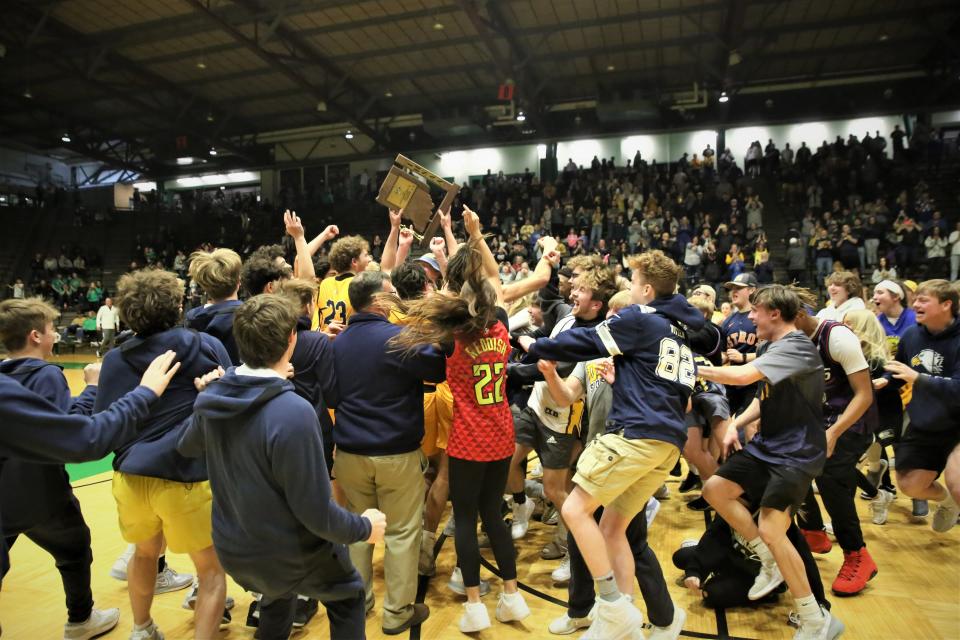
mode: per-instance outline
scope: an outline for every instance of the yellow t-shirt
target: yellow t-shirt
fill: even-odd
[[[348,318],[352,315],[353,311],[348,295],[348,287],[355,274],[348,272],[325,278],[321,283],[317,295],[312,325],[312,329],[323,331],[333,320],[346,324]]]

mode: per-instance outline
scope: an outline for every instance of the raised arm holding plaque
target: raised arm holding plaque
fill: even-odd
[[[438,176],[424,167],[400,154],[395,160],[380,188],[376,201],[389,209],[403,210],[404,217],[408,218],[422,247],[427,247],[439,224],[439,217],[437,216],[430,190],[430,184],[444,193],[439,209],[448,212],[460,187]]]

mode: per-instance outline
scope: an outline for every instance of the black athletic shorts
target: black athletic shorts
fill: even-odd
[[[901,472],[916,469],[935,471],[938,475],[943,472],[949,455],[960,442],[960,431],[956,430],[931,432],[917,429],[912,426],[908,426],[899,443],[894,445],[896,471]]]
[[[717,475],[737,484],[743,489],[749,503],[782,511],[792,510],[795,514],[803,502],[815,476],[795,467],[767,463],[742,450],[733,454],[717,469]]]
[[[528,407],[521,410],[513,410],[515,433],[515,441],[520,444],[532,447],[538,454],[542,467],[546,469],[568,469],[571,464],[571,456],[579,437],[578,433],[566,434],[557,432],[544,425],[532,409]]]
[[[710,434],[713,418],[724,420],[730,418],[730,406],[726,397],[718,393],[699,393],[691,396],[692,408],[686,415],[686,427],[700,427],[706,437]]]

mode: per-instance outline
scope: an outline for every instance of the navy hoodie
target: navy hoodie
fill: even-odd
[[[365,312],[356,312],[350,317],[348,327],[333,340],[337,394],[334,439],[337,449],[357,455],[380,456],[407,453],[418,449],[424,436],[423,415],[423,381],[437,383],[445,380],[446,356],[433,346],[421,347],[408,354],[397,351],[386,343],[403,329],[391,323],[382,315]]]
[[[201,307],[197,307],[187,312],[185,318],[184,326],[189,329],[193,329],[214,336],[223,344],[233,365],[241,364],[238,349],[232,333],[234,313],[243,303],[238,300],[228,300]]]
[[[956,432],[960,427],[960,318],[956,318],[949,326],[939,333],[933,334],[924,326],[919,324],[909,328],[900,339],[897,349],[896,360],[921,373],[912,387],[912,397],[907,406],[911,429],[940,432]],[[888,372],[887,376],[895,386],[902,386],[903,382],[893,378]]]
[[[158,397],[150,390],[141,386],[116,401],[105,411],[89,417],[82,415],[68,415],[53,403],[29,390],[8,376],[0,374],[0,476],[11,458],[41,463],[61,464],[67,462],[82,462],[99,459],[133,437],[137,426],[148,415],[151,405]],[[0,582],[9,565],[5,541],[0,537]]]
[[[73,497],[68,475],[62,465],[39,464],[18,460],[11,460],[0,475],[0,503],[4,535],[20,533],[55,516]],[[37,358],[19,358],[0,362],[0,371],[21,383],[26,388],[49,400],[65,413],[84,415],[91,415],[97,387],[89,385],[75,401],[71,396],[68,385],[60,367]]]
[[[183,455],[204,457],[209,474],[213,497],[213,540],[220,562],[237,583],[245,588],[274,598],[296,593],[298,585],[310,575],[321,575],[328,586],[319,599],[336,599],[363,589],[362,581],[352,565],[345,545],[368,539],[372,527],[366,519],[342,509],[332,499],[315,407],[295,393],[292,383],[279,377],[240,376],[233,369],[197,396],[193,418],[178,444]]]
[[[619,314],[592,328],[569,329],[552,339],[539,339],[530,347],[530,354],[538,358],[562,361],[581,361],[613,356],[616,369],[612,407],[607,419],[606,432],[623,431],[625,437],[632,439],[652,439],[671,443],[681,449],[686,440],[685,416],[687,403],[693,389],[696,371],[683,326],[699,331],[706,322],[702,314],[678,294],[655,299],[646,306],[634,305],[622,309]]]
[[[207,479],[206,471],[201,460],[184,458],[177,453],[176,444],[186,420],[190,417],[197,394],[193,380],[220,366],[231,367],[229,356],[221,342],[210,335],[176,327],[144,338],[135,336],[107,353],[102,366],[95,410],[100,411],[137,385],[142,374],[154,359],[168,350],[175,351],[181,366],[162,397],[152,408],[149,416],[135,438],[118,449],[113,464],[114,469],[125,473],[186,483],[203,481]]]
[[[336,392],[334,368],[333,348],[327,335],[321,332],[310,330],[311,318],[302,316],[297,323],[297,341],[290,361],[294,368],[293,385],[298,395],[310,402],[317,413],[329,459],[333,446],[332,437],[333,423],[328,410],[328,405],[334,401]]]

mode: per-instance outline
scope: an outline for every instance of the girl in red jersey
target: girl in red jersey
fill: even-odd
[[[501,518],[500,505],[514,448],[513,423],[505,391],[506,365],[509,349],[509,336],[496,263],[482,236],[478,216],[465,207],[463,220],[470,239],[448,261],[445,289],[409,304],[411,322],[398,337],[397,345],[406,348],[425,343],[452,344],[447,361],[447,379],[454,397],[453,422],[448,442],[450,495],[455,519],[455,545],[468,601],[458,627],[464,632],[479,631],[490,626],[489,614],[480,599],[480,558],[476,527],[478,514],[487,532],[504,585],[496,610],[496,618],[502,622],[521,620],[531,613],[517,587],[515,552],[509,530]]]

